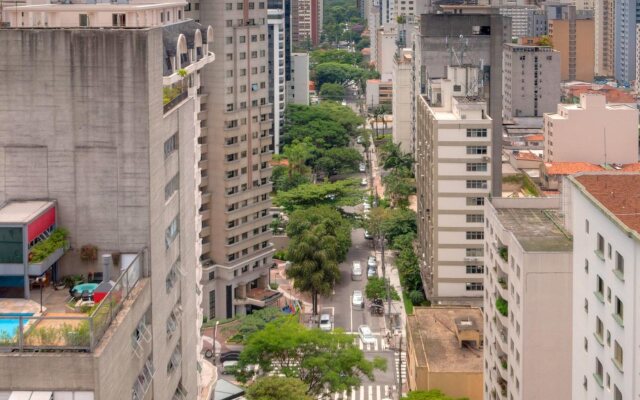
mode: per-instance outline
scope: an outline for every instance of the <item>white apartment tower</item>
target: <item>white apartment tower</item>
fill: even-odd
[[[560,209],[560,198],[494,198],[486,202],[485,209],[484,247],[485,281],[484,309],[485,313],[484,342],[484,400],[509,399],[517,400],[530,399],[571,399],[571,326],[572,242],[570,234],[562,228],[564,218]]]
[[[288,50],[285,47],[285,12],[284,8],[280,8],[273,9],[269,8],[268,13],[269,66],[269,102],[273,104],[273,136],[274,152],[278,155],[280,148],[281,133],[284,126],[284,118],[286,98],[285,67],[285,55]],[[284,1],[281,5],[284,7]]]
[[[416,176],[418,192],[418,221],[423,277],[428,298],[434,302],[453,303],[472,303],[481,304],[483,291],[483,273],[484,203],[491,186],[491,132],[492,120],[488,116],[486,103],[476,97],[478,69],[471,66],[447,68],[447,78],[433,80],[429,82],[428,96],[420,96],[417,109],[417,157]]]
[[[569,178],[565,185],[565,202],[572,207],[571,219],[568,223],[572,230],[574,241],[573,266],[573,361],[572,398],[576,400],[596,398],[602,400],[637,399],[640,395],[640,360],[638,356],[640,285],[640,221],[638,211],[640,207],[640,174],[616,173],[580,174]]]
[[[392,105],[394,120],[392,131],[393,142],[400,145],[403,152],[413,154],[414,146],[413,139],[411,133],[411,101],[412,83],[411,79],[412,57],[412,49],[405,48],[401,50],[398,56],[394,57],[392,80],[393,84]]]

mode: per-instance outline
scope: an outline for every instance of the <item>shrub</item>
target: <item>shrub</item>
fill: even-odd
[[[508,302],[504,299],[500,297],[499,296],[496,300],[496,308],[501,315],[506,316],[508,315]]]
[[[39,242],[30,248],[30,263],[38,263],[44,260],[51,254],[60,248],[66,247],[68,243],[66,239],[68,235],[68,231],[62,228],[55,228],[48,238]]]
[[[273,290],[277,290],[279,286],[280,285],[276,282],[271,282],[269,285],[269,287]]]
[[[274,253],[273,258],[276,259],[284,261],[288,260],[287,259],[287,252],[284,248],[283,250],[279,250]]]

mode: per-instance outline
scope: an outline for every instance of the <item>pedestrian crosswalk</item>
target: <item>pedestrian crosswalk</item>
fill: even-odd
[[[377,400],[390,399],[397,388],[395,385],[364,385],[354,389],[350,392],[346,391],[339,393],[327,394],[318,396],[318,400]]]
[[[394,357],[394,362],[395,364],[394,369],[396,372],[396,379],[399,373],[402,379],[402,382],[407,382],[407,365],[406,354],[403,350],[403,352],[395,352]]]
[[[369,352],[385,351],[388,347],[386,339],[382,337],[374,337],[375,342],[371,343],[363,343],[359,336],[354,341],[355,344],[359,346],[360,349],[364,351]]]

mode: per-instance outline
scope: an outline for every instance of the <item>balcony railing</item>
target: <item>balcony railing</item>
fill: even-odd
[[[172,110],[176,106],[188,97],[188,92],[187,88],[173,87],[175,88],[165,88],[164,98],[163,103],[163,111],[165,114]]]
[[[14,352],[33,351],[58,351],[65,350],[93,352],[136,285],[143,275],[143,264],[142,255],[140,252],[118,279],[111,290],[106,294],[103,300],[89,311],[87,316],[37,316],[0,316],[0,321],[7,325],[16,324],[15,330],[11,332],[4,331],[0,332],[0,351],[6,350]]]

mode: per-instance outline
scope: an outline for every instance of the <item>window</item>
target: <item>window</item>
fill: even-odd
[[[466,188],[469,189],[487,189],[488,185],[486,180],[467,180],[466,183]]]
[[[164,151],[165,159],[175,151],[178,149],[178,133],[176,132],[164,142]]]
[[[595,361],[596,361],[594,376],[598,382],[599,385],[602,386],[603,378],[603,367],[601,361],[596,357]]]
[[[615,312],[614,316],[617,321],[621,324],[623,323],[624,319],[624,306],[622,301],[616,296],[615,301]]]
[[[483,274],[484,272],[484,265],[467,265],[466,268],[466,273],[469,274]]]
[[[229,11],[232,10],[232,3],[225,3],[225,10]]]
[[[596,317],[596,329],[595,334],[601,343],[603,343],[604,335],[604,329],[602,321],[599,317]]]
[[[180,270],[180,259],[178,258],[170,268],[167,274],[165,279],[166,291],[169,294],[171,290],[175,285],[179,277],[178,274]]]
[[[225,44],[232,44],[233,42],[233,37],[226,37],[225,40]]]
[[[246,41],[246,36],[242,35],[240,36],[239,37],[239,43],[245,43]]]
[[[173,194],[173,193],[177,191],[179,187],[179,173],[175,173],[177,174],[165,185],[165,201],[169,200],[169,199]]]
[[[610,260],[612,257],[612,247],[610,243],[608,244],[607,245],[607,256]]]
[[[480,206],[484,205],[484,202],[485,198],[483,197],[467,197],[466,200],[466,205],[469,206]]]
[[[598,275],[597,278],[597,285],[596,294],[598,298],[602,301],[604,301],[604,282],[602,278]]]
[[[614,400],[621,400],[623,399],[622,394],[616,385],[614,385]]]
[[[618,276],[623,277],[624,275],[624,257],[618,252],[616,252],[615,267],[614,273],[615,272],[616,272]]]
[[[617,341],[614,341],[614,356],[613,360],[617,367],[621,370],[622,370],[623,364],[623,350],[622,348]]]
[[[587,218],[585,221],[585,232],[588,233],[589,233],[589,221]]]
[[[466,255],[466,257],[482,257],[484,252],[482,248],[467,248],[465,253]]]
[[[126,15],[124,14],[112,14],[112,26],[117,27],[125,27],[126,25]]]
[[[487,154],[487,146],[467,146],[466,149],[466,154],[471,155],[483,155]]]
[[[484,222],[484,215],[480,214],[467,214],[466,217],[466,222],[469,223],[480,223]]]
[[[584,267],[585,273],[587,273],[588,275],[589,269],[589,262],[586,258],[585,261]]]
[[[598,252],[601,257],[604,257],[604,239],[602,235],[598,233],[597,236],[597,254]]]
[[[487,137],[487,129],[485,128],[471,128],[466,130],[466,136],[469,137],[480,137],[484,138]]]
[[[173,242],[177,236],[179,232],[179,215],[177,215],[172,221],[166,229],[165,234],[165,245],[167,249],[168,249]]]
[[[487,163],[467,163],[466,166],[466,171],[471,172],[486,172],[487,170]]]
[[[484,231],[469,231],[467,232],[466,233],[466,239],[469,240],[483,240],[484,238]]]
[[[483,283],[479,282],[469,282],[465,284],[466,288],[466,291],[480,291],[484,290],[483,285]]]

